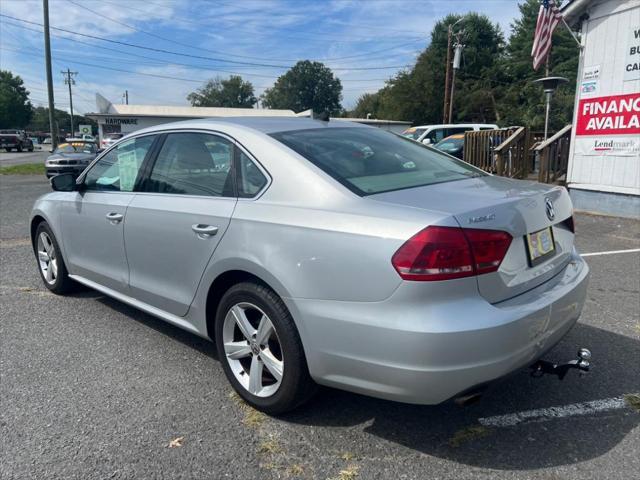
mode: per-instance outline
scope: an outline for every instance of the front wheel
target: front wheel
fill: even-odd
[[[67,293],[73,289],[73,281],[69,278],[68,273],[61,254],[59,246],[47,222],[43,221],[37,226],[34,242],[34,249],[41,277],[46,287],[54,293],[59,294]]]
[[[252,282],[244,282],[231,287],[222,298],[216,315],[215,332],[216,345],[225,374],[235,390],[245,401],[257,409],[270,414],[280,414],[295,408],[313,395],[316,387],[309,374],[301,342],[293,320],[283,301],[268,287]]]

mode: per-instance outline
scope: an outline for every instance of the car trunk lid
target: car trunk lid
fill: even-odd
[[[468,229],[473,228],[506,231],[513,239],[498,271],[476,276],[480,294],[492,304],[508,299],[532,289],[553,277],[569,263],[573,249],[574,235],[569,224],[572,214],[572,204],[566,189],[556,186],[492,176],[474,178],[382,193],[366,197],[371,200],[403,205],[442,213],[444,217],[453,217],[462,228]],[[552,231],[555,253],[532,263],[527,244],[527,235],[548,228]]]

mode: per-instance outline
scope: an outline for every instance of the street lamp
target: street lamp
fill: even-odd
[[[546,97],[545,127],[544,128],[544,140],[546,140],[548,136],[548,126],[550,110],[550,105],[551,99],[553,92],[557,89],[560,84],[568,82],[568,79],[563,77],[545,77],[533,81],[533,83],[541,83]]]

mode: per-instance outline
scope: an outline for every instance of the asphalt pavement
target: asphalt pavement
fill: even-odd
[[[34,163],[44,163],[45,159],[52,154],[47,150],[35,150],[32,152],[25,151],[21,152],[11,151],[13,152],[5,152],[3,149],[0,153],[0,167]]]
[[[374,399],[324,388],[311,403],[282,418],[270,418],[248,408],[233,395],[210,343],[88,289],[60,298],[42,287],[28,239],[28,213],[35,198],[50,190],[44,177],[0,175],[0,479],[34,478],[45,479],[213,478],[256,479],[298,478],[313,479],[604,479],[610,480],[640,478],[640,411],[623,396],[640,392],[640,252],[587,256],[592,273],[587,302],[580,322],[547,357],[559,361],[572,359],[578,347],[585,346],[593,351],[593,369],[586,376],[571,372],[563,382],[550,376],[534,380],[525,370],[494,386],[479,402],[464,408],[451,403],[435,406],[413,406]],[[576,214],[577,246],[585,254],[640,248],[640,221]]]

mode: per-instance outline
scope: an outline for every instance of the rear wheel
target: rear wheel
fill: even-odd
[[[17,152],[22,152],[23,148],[21,144],[18,144],[17,149],[16,148]]]
[[[43,221],[38,225],[34,242],[35,253],[41,277],[46,287],[51,291],[57,294],[63,294],[72,290],[74,285],[69,276],[57,242],[48,224]]]
[[[248,403],[257,409],[272,414],[283,413],[294,408],[304,402],[315,392],[316,386],[309,374],[301,342],[296,328],[289,312],[281,299],[268,287],[252,282],[244,282],[231,287],[222,298],[217,313],[215,327],[215,337],[221,363],[228,379],[239,395]]]

